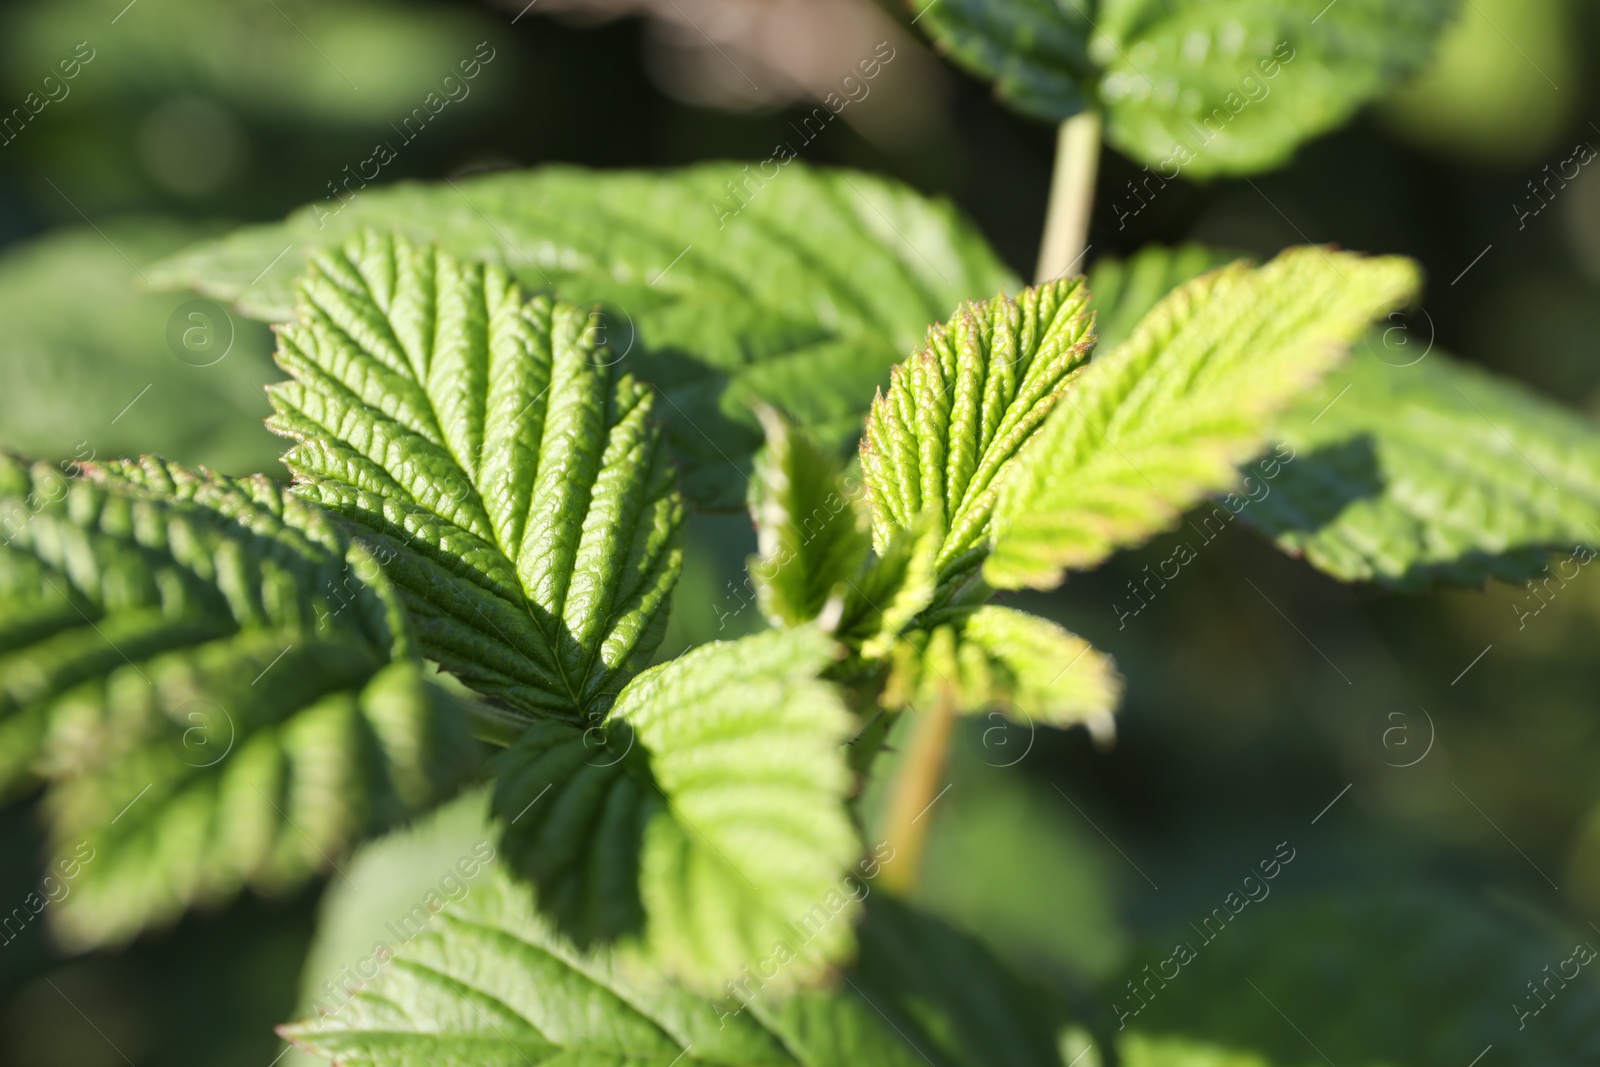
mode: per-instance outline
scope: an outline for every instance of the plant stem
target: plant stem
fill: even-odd
[[[939,794],[955,720],[955,704],[951,688],[947,682],[941,687],[933,708],[918,717],[914,733],[904,760],[898,770],[885,822],[885,840],[894,850],[892,861],[884,864],[882,872],[883,885],[892,893],[906,897],[915,889],[920,873],[927,832],[932,820],[923,818]]]
[[[530,718],[508,710],[495,707],[468,697],[456,696],[455,701],[467,719],[472,736],[478,740],[500,747],[508,747],[518,739],[534,721]]]
[[[1101,121],[1098,111],[1086,109],[1064,121],[1059,128],[1055,161],[1044,233],[1036,271],[1036,284],[1049,281],[1077,268],[1084,254],[1094,196],[1101,141]]]

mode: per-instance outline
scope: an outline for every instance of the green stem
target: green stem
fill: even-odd
[[[1085,251],[1094,196],[1102,133],[1100,113],[1087,109],[1063,121],[1058,132],[1057,149],[1044,233],[1034,280],[1040,284],[1079,268]]]
[[[514,712],[489,705],[470,697],[456,696],[456,703],[468,720],[471,733],[474,738],[499,747],[508,747],[521,737],[534,720]]]
[[[885,889],[904,898],[915,890],[920,874],[928,830],[932,821],[928,811],[939,795],[955,721],[955,699],[950,684],[944,683],[932,709],[920,716],[905,757],[898,769],[885,820],[884,840],[894,849],[892,861],[884,865],[882,879]]]

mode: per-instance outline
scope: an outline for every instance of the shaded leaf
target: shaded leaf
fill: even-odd
[[[582,944],[639,936],[657,963],[699,988],[712,988],[785,947],[775,981],[784,987],[808,980],[851,949],[851,903],[839,893],[840,878],[860,848],[843,804],[850,784],[842,748],[852,722],[831,687],[816,678],[834,657],[834,643],[809,627],[705,645],[639,676],[624,690],[604,731],[539,723],[501,757],[493,811],[502,821],[506,864],[537,885],[539,907]]]
[[[1117,549],[1137,544],[1173,524],[1184,509],[1237,480],[1234,464],[1252,456],[1269,438],[1272,420],[1334,365],[1372,317],[1410,298],[1417,284],[1416,269],[1405,259],[1363,257],[1311,247],[1289,250],[1261,269],[1235,264],[1193,280],[1163,299],[1122,346],[1095,360],[1029,444],[1004,486],[995,516],[995,548],[982,569],[984,578],[997,587],[1048,586],[1059,582],[1067,569],[1089,568]]]
[[[100,229],[68,230],[9,247],[0,260],[0,445],[34,457],[74,463],[151,451],[188,464],[202,464],[231,473],[277,470],[280,445],[260,424],[270,410],[261,389],[273,376],[270,333],[242,317],[229,317],[219,304],[147,291],[136,267],[204,235],[203,228],[162,220],[106,221]]]
[[[190,904],[222,902],[244,886],[283,891],[331,868],[354,842],[435,803],[475,767],[478,753],[454,700],[422,676],[398,598],[382,577],[379,558],[343,538],[329,517],[262,478],[238,481],[193,473],[156,461],[96,468],[69,483],[53,468],[0,457],[0,507],[9,537],[0,552],[0,782],[13,788],[44,779],[53,851],[84,862],[71,892],[51,913],[59,935],[78,946],[124,941],[146,925],[169,922]]]
[[[588,721],[604,714],[617,693],[658,644],[681,561],[681,507],[652,416],[651,392],[611,365],[584,311],[543,297],[524,303],[519,289],[498,267],[462,264],[441,251],[370,233],[317,258],[301,285],[296,322],[280,332],[279,362],[295,381],[272,387],[272,429],[298,441],[283,459],[301,482],[299,490],[364,529],[371,543],[396,557],[388,570],[413,610],[424,653],[480,691],[525,713]]]
[[[118,0],[80,0],[67,4],[32,1],[11,5],[3,38],[7,70],[51,70],[64,55],[81,60],[81,76],[67,83],[69,92],[101,111],[128,106],[130,101],[169,100],[178,96],[203,97],[249,113],[340,127],[361,124],[388,131],[384,124],[422,104],[431,91],[442,101],[440,76],[457,74],[459,61],[494,56],[493,47],[474,47],[495,29],[492,20],[456,10],[362,0],[323,4],[310,0],[271,0],[265,3],[210,4],[199,0],[139,0],[136,19]],[[455,79],[462,99],[488,91],[487,78]],[[107,27],[116,24],[115,45],[101,45]],[[13,80],[23,93],[37,86]],[[84,42],[75,51],[68,42]]]
[[[1200,934],[1187,923],[1176,923],[1166,936],[1150,936],[1131,966],[1171,972],[1177,944],[1188,944],[1193,955],[1141,1010],[1124,983],[1113,980],[1105,991],[1128,1016],[1126,1033],[1150,1041],[1195,1043],[1278,1064],[1325,1062],[1361,1067],[1396,1064],[1469,1063],[1491,1044],[1502,1061],[1560,1067],[1588,1063],[1600,1052],[1600,995],[1588,974],[1596,964],[1574,960],[1574,946],[1597,944],[1593,930],[1567,930],[1525,903],[1496,902],[1431,884],[1402,889],[1345,887],[1340,892],[1301,898],[1266,897],[1226,922],[1211,917]],[[1388,980],[1373,981],[1374,960],[1383,960]],[[1563,970],[1568,981],[1541,982]]]
[[[773,626],[795,625],[815,619],[853,577],[867,556],[870,540],[836,459],[818,448],[774,409],[764,408],[758,412],[765,430],[766,447],[757,455],[751,489],[751,512],[756,528],[760,553],[747,564],[762,612]]]
[[[916,621],[931,604],[938,590],[938,554],[944,539],[938,525],[926,516],[918,519],[916,528],[895,528],[880,556],[871,557],[856,578],[847,585],[834,633],[841,640],[871,660],[885,655],[894,645],[896,638]]]
[[[1037,1067],[1063,1064],[1056,1047],[1056,1033],[1066,1022],[1065,1010],[1053,996],[1009,973],[980,942],[939,919],[879,893],[870,899],[861,933],[861,958],[850,986],[882,1013],[925,1062],[947,1067]]]
[[[697,503],[732,510],[744,504],[742,475],[761,439],[746,403],[754,397],[783,408],[826,449],[853,443],[874,388],[934,322],[962,301],[1016,284],[974,228],[945,204],[925,199],[902,185],[857,172],[816,169],[791,161],[774,175],[757,165],[705,164],[668,173],[585,170],[566,166],[478,176],[442,185],[405,184],[365,191],[331,219],[304,208],[280,224],[252,227],[195,248],[148,272],[156,283],[235,301],[249,314],[282,320],[293,312],[293,281],[316,249],[334,247],[366,226],[396,227],[413,241],[431,241],[460,259],[491,259],[529,289],[552,290],[564,299],[622,309],[595,324],[627,367],[662,390],[671,443],[683,467],[685,493]]]
[[[1419,353],[1390,344],[1375,333],[1345,366],[1283,418],[1280,432],[1296,452],[1266,496],[1242,517],[1275,538],[1282,547],[1343,581],[1373,581],[1415,590],[1435,578],[1476,585],[1491,577],[1514,580],[1539,574],[1548,549],[1600,544],[1600,427],[1513,381],[1492,375],[1435,349],[1413,364]]]

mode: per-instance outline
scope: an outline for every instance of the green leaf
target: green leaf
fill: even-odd
[[[1140,878],[1051,784],[1016,770],[1044,749],[1037,732],[1001,721],[998,712],[962,724],[950,758],[951,797],[960,797],[960,804],[940,805],[929,829],[924,862],[913,902],[972,932],[1017,972],[1086,984],[1107,980],[1127,968],[1130,933],[1118,911],[1131,892],[1125,883]]]
[[[874,897],[864,933],[868,958],[836,988],[782,997],[753,968],[713,1001],[610,955],[581,953],[533,913],[524,890],[482,859],[485,826],[447,808],[444,819],[421,835],[390,836],[364,849],[349,867],[351,881],[330,885],[313,956],[330,964],[319,972],[344,981],[316,987],[317,1014],[279,1030],[306,1051],[354,1067],[396,1067],[425,1061],[438,1067],[512,1067],[553,1062],[581,1067],[927,1067],[1060,1064],[1050,1043],[1060,1009],[1037,991],[1016,981],[968,938],[937,920]],[[880,867],[864,865],[854,889],[866,896]],[[352,941],[339,923],[369,924],[368,937]],[[377,924],[379,915],[403,916],[402,923]],[[385,876],[406,882],[396,894]]]
[[[612,349],[636,375],[658,387],[690,500],[730,510],[744,504],[742,475],[761,440],[747,403],[756,398],[782,408],[826,449],[853,443],[874,388],[934,322],[963,300],[1016,285],[976,230],[944,203],[929,201],[904,186],[858,172],[816,169],[791,161],[777,171],[774,164],[707,164],[672,172],[595,172],[567,166],[485,175],[441,185],[406,184],[366,190],[335,215],[303,208],[283,223],[249,228],[169,260],[149,273],[156,284],[193,289],[239,304],[247,313],[282,320],[293,311],[292,283],[313,251],[338,245],[365,226],[397,227],[411,240],[435,242],[458,258],[495,261],[524,285],[579,303],[602,302],[621,311],[598,322]]]
[[[924,348],[894,370],[888,392],[875,396],[861,447],[862,468],[869,492],[875,545],[883,552],[896,529],[911,530],[923,514],[942,537],[936,562],[940,589],[933,605],[944,605],[981,586],[977,576],[991,538],[990,522],[1001,483],[1024,445],[1045,421],[1087,359],[1093,340],[1087,290],[1077,277],[1023,290],[1015,301],[1003,295],[983,304],[963,305],[949,323],[930,328]]]
[[[285,122],[316,123],[360,133],[365,126],[384,130],[382,137],[405,144],[384,125],[419,107],[432,92],[434,104],[444,100],[442,77],[455,74],[454,84],[467,87],[458,100],[485,95],[494,70],[492,61],[483,80],[461,80],[457,62],[474,58],[474,47],[497,29],[489,16],[419,5],[350,0],[325,5],[311,0],[271,0],[265,3],[212,4],[199,0],[138,0],[137,19],[124,0],[81,0],[68,4],[27,0],[10,6],[3,39],[6,69],[51,71],[62,58],[76,55],[81,75],[67,83],[71,96],[84,98],[77,107],[101,112],[128,109],[185,96],[215,101],[250,116],[265,115]],[[109,48],[101,43],[113,22],[117,36]],[[476,58],[494,53],[487,47]]]
[[[1121,1063],[1126,1067],[1270,1067],[1269,1061],[1250,1053],[1234,1051],[1214,1044],[1184,1038],[1154,1037],[1135,1032],[1128,1034],[1118,1042]]]
[[[1369,332],[1348,361],[1281,417],[1277,432],[1292,459],[1240,516],[1284,547],[1337,578],[1417,590],[1431,579],[1477,584],[1491,577],[1517,581],[1540,574],[1547,550],[1600,541],[1600,436],[1594,423],[1511,381],[1464,364],[1392,324]],[[1129,331],[1119,324],[1140,315],[1169,289],[1210,266],[1234,258],[1226,252],[1195,245],[1169,250],[1152,245],[1125,262],[1100,260],[1090,273],[1103,345]]]
[[[52,850],[82,869],[52,916],[60,936],[77,947],[123,941],[145,926],[172,921],[187,905],[223,901],[244,886],[283,891],[332,868],[351,844],[435,803],[477,765],[477,751],[455,702],[421,674],[400,602],[381,574],[381,558],[349,542],[326,515],[262,478],[239,481],[192,473],[156,460],[93,469],[70,482],[51,466],[0,457],[0,521],[7,533],[0,569],[0,788],[45,781]]]
[[[925,515],[919,518],[914,529],[895,529],[880,556],[872,556],[857,577],[850,582],[842,600],[834,635],[867,659],[876,659],[888,653],[901,633],[911,626],[931,604],[938,590],[937,557],[944,538],[939,526]]]
[[[1257,172],[1283,164],[1302,142],[1337,127],[1432,55],[1433,41],[1459,5],[1455,0],[1416,0],[1399,6],[1382,0],[1342,0],[1330,6],[1323,0],[1106,0],[1100,6],[1091,54],[1102,69],[1097,92],[1106,110],[1107,140],[1167,179],[1180,172],[1196,178]]]
[[[1056,1049],[1056,1034],[1068,1021],[1059,999],[1008,972],[978,940],[940,920],[881,893],[870,897],[861,934],[861,959],[850,981],[852,989],[868,1000],[927,1063],[938,1062],[949,1067],[1055,1067],[1065,1062]]]
[[[306,494],[354,523],[395,559],[389,570],[415,617],[424,652],[479,691],[525,713],[586,722],[600,716],[658,643],[681,562],[681,506],[652,417],[652,393],[619,370],[597,341],[585,311],[541,297],[525,303],[517,286],[497,267],[464,264],[442,252],[371,232],[317,258],[301,284],[296,322],[280,332],[279,362],[295,381],[272,387],[272,429],[299,442],[283,457]]]
[[[1249,902],[1236,891],[1226,907],[1218,896],[1213,912],[1183,917],[1146,939],[1128,966],[1135,987],[1144,993],[1145,1006],[1127,989],[1127,974],[1108,981],[1104,990],[1131,1037],[1205,1045],[1277,1064],[1337,1063],[1343,1067],[1469,1063],[1491,1044],[1504,1062],[1570,1067],[1591,1062],[1600,1051],[1600,993],[1587,975],[1595,966],[1573,960],[1574,945],[1596,945],[1595,933],[1583,925],[1571,930],[1528,902],[1508,899],[1503,888],[1481,895],[1429,884],[1404,888],[1343,886],[1335,893],[1279,898],[1290,890],[1254,878],[1246,881],[1271,895]],[[1373,960],[1384,961],[1385,981],[1373,981]],[[1568,981],[1543,981],[1570,966]],[[1166,974],[1164,985],[1146,976]]]
[[[885,689],[884,701],[901,706],[931,707],[942,684],[951,686],[959,711],[976,712],[996,707],[1020,721],[1064,728],[1082,722],[1098,738],[1113,735],[1111,715],[1119,702],[1123,686],[1113,661],[1078,637],[1038,616],[987,604],[959,624],[948,624],[911,636],[895,649],[893,671]]]
[[[1417,341],[1404,348],[1375,335],[1357,350],[1353,359],[1281,420],[1281,434],[1295,451],[1266,496],[1241,514],[1248,522],[1275,537],[1281,546],[1336,577],[1415,589],[1436,578],[1476,585],[1491,577],[1516,580],[1539,574],[1548,549],[1600,544],[1600,426],[1520,386],[1433,350],[1418,361]]]
[[[583,955],[532,914],[525,892],[501,875],[476,884],[467,896],[436,914],[425,931],[403,943],[377,973],[334,1012],[280,1028],[281,1033],[306,1050],[349,1067],[398,1067],[425,1062],[441,1067],[513,1067],[559,1063],[582,1067],[846,1067],[864,1063],[909,1067],[922,1062],[862,1000],[848,992],[813,996],[794,1006],[753,998],[747,1011],[736,1000],[721,1004],[608,958]]]
[[[316,931],[301,972],[297,1013],[318,1014],[336,1009],[381,959],[431,924],[439,910],[484,886],[495,874],[495,833],[488,817],[489,786],[474,786],[405,826],[361,844],[341,867],[348,878],[335,876],[325,888],[318,903]],[[297,1057],[290,1052],[284,1062],[293,1062]]]
[[[1367,258],[1310,247],[1289,250],[1259,269],[1236,264],[1193,280],[1166,297],[1117,350],[1094,360],[1025,451],[1003,488],[995,516],[994,552],[983,566],[983,577],[997,587],[1051,586],[1069,569],[1089,568],[1117,549],[1139,543],[1173,524],[1184,509],[1237,480],[1234,464],[1250,457],[1267,442],[1274,418],[1336,363],[1371,318],[1412,297],[1418,282],[1415,266],[1399,258]]]
[[[1093,21],[1076,0],[920,0],[918,20],[937,46],[965,70],[993,81],[995,94],[1024,114],[1054,122],[1081,111],[1093,97],[1092,84],[1095,69],[1087,49]]]
[[[785,946],[779,984],[804,983],[851,950],[853,903],[839,893],[840,878],[860,848],[843,804],[850,785],[842,747],[852,722],[832,688],[816,678],[834,658],[835,644],[813,628],[805,627],[705,645],[637,677],[621,695],[604,732],[551,723],[539,724],[501,757],[493,811],[504,823],[504,851],[511,868],[537,885],[540,908],[581,944],[638,936],[657,963],[700,988],[712,987]]]
[[[792,626],[815,619],[842,590],[866,559],[870,540],[836,458],[819,449],[774,408],[758,409],[767,443],[756,459],[750,507],[758,538],[759,553],[748,565],[762,613],[775,626]]]
[[[256,322],[230,317],[220,305],[182,295],[149,293],[136,267],[207,234],[204,228],[162,220],[107,220],[96,229],[68,230],[7,248],[0,260],[0,446],[40,458],[74,463],[153,451],[179,461],[235,473],[276,470],[280,444],[260,425],[269,410],[261,389],[273,376],[270,333]]]
[[[1208,271],[1248,257],[1206,245],[1190,244],[1169,247],[1151,243],[1127,258],[1103,257],[1096,260],[1088,272],[1088,285],[1092,298],[1098,351],[1111,352],[1131,335],[1141,320],[1170,292],[1183,283]]]
[[[1398,6],[1376,0],[1101,0],[1091,18],[1077,0],[936,0],[919,18],[935,41],[967,69],[994,80],[996,93],[1023,113],[1056,123],[1090,106],[1105,111],[1108,141],[1157,172],[1155,181],[1257,172],[1283,163],[1300,143],[1337,126],[1431,56],[1433,41],[1458,5],[1454,0],[1423,0]]]

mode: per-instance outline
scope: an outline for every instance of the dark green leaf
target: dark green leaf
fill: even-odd
[[[411,240],[435,242],[458,258],[495,261],[528,289],[552,290],[569,301],[621,309],[595,323],[614,353],[639,377],[659,387],[689,499],[727,509],[741,507],[749,458],[761,441],[746,404],[757,397],[785,410],[825,448],[853,442],[874,388],[934,322],[962,301],[1016,285],[974,228],[944,204],[927,200],[903,186],[861,173],[768,164],[707,164],[670,173],[596,172],[567,167],[481,176],[441,185],[407,184],[365,191],[331,218],[304,208],[280,224],[250,228],[182,254],[149,273],[158,284],[198,290],[266,318],[286,319],[293,309],[292,283],[315,250],[336,246],[366,226],[396,227]]]
[[[1600,996],[1593,979],[1595,948],[1587,949],[1588,964],[1574,958],[1575,946],[1600,944],[1590,929],[1566,930],[1528,907],[1494,903],[1435,886],[1393,890],[1358,887],[1312,898],[1281,898],[1270,882],[1255,881],[1270,894],[1248,903],[1237,892],[1194,926],[1179,922],[1165,937],[1151,936],[1129,965],[1145,1006],[1122,981],[1113,980],[1105,991],[1131,1036],[1188,1042],[1288,1066],[1332,1062],[1343,1067],[1469,1063],[1492,1045],[1488,1059],[1561,1067],[1591,1063],[1600,1051]],[[1385,969],[1380,981],[1372,969],[1376,960]]]
[[[1089,60],[1088,41],[1093,21],[1076,0],[912,0],[920,15],[918,20],[941,50],[973,74],[993,80],[995,94],[1023,113],[1055,123],[1081,110],[1093,99],[1094,66]]]
[[[1300,143],[1339,125],[1431,55],[1433,41],[1457,6],[1454,0],[1423,0],[1397,5],[1371,0],[1107,0],[1093,5],[1077,0],[932,0],[918,19],[938,44],[966,68],[995,81],[995,91],[1020,111],[1056,123],[1088,107],[1105,112],[1107,140],[1152,169],[1157,186],[1182,174],[1194,177],[1257,172],[1283,163]]]
[[[381,575],[380,558],[344,539],[328,516],[262,478],[240,481],[198,475],[155,461],[99,468],[68,482],[53,467],[0,458],[0,514],[7,536],[0,564],[0,786],[47,780],[46,806],[55,855],[83,864],[70,896],[51,912],[59,933],[76,946],[122,941],[146,925],[171,921],[189,904],[222,901],[245,885],[281,891],[331,869],[352,843],[438,801],[477,763],[460,709],[411,660],[415,645],[396,595]]]
[[[5,65],[20,80],[22,70],[48,73],[64,56],[77,56],[80,74],[64,83],[77,105],[103,111],[140,101],[199,97],[248,112],[263,113],[287,121],[326,123],[338,129],[368,123],[396,142],[385,123],[405,118],[433,92],[434,102],[443,101],[440,78],[456,73],[459,61],[493,56],[493,47],[475,48],[494,27],[492,20],[458,9],[362,0],[274,0],[216,4],[198,0],[139,0],[131,11],[126,0],[77,0],[71,3],[28,0],[10,6],[3,40]],[[468,94],[485,92],[485,80],[468,81],[457,78]],[[31,81],[8,80],[22,92],[37,88]]]
[[[1342,124],[1359,108],[1430,58],[1434,39],[1458,6],[1457,0],[1414,0],[1400,5],[1379,0],[1141,0],[1103,0],[1097,14],[1097,32],[1089,50],[1102,71],[1097,92],[1105,108],[1108,141],[1169,179],[1181,173],[1193,178],[1258,172],[1284,163],[1300,143]]]
[[[281,445],[260,423],[270,411],[261,389],[273,376],[270,334],[258,324],[229,314],[218,304],[181,295],[148,292],[138,267],[203,235],[206,230],[169,221],[107,221],[101,228],[64,231],[8,249],[0,260],[0,446],[41,458],[75,463],[152,451],[188,464],[202,464],[231,473],[277,470]]]
[[[1402,347],[1400,328],[1373,335],[1351,361],[1283,419],[1280,433],[1295,451],[1266,496],[1241,514],[1247,521],[1275,537],[1284,548],[1344,581],[1369,581],[1415,589],[1436,578],[1476,585],[1490,577],[1521,579],[1539,573],[1548,549],[1600,544],[1600,426],[1516,384],[1465,364],[1436,349],[1424,355],[1417,338]]]

